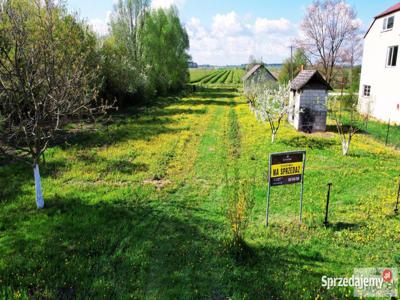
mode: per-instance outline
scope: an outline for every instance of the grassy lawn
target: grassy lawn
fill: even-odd
[[[350,157],[342,157],[339,139],[334,131],[310,136],[296,132],[286,123],[279,132],[276,144],[271,145],[268,126],[258,123],[245,101],[236,90],[219,87],[202,91],[183,99],[172,98],[161,100],[151,107],[122,113],[115,117],[111,126],[73,136],[67,145],[55,146],[46,153],[46,165],[42,167],[44,194],[47,208],[38,212],[35,207],[32,169],[21,164],[3,164],[0,168],[0,298],[71,299],[229,299],[331,299],[352,298],[353,290],[342,288],[324,290],[321,286],[321,276],[351,276],[355,267],[394,267],[400,265],[400,217],[393,215],[397,177],[400,173],[399,152],[368,135],[358,135],[354,138]],[[246,238],[253,255],[245,261],[238,262],[227,249],[230,233],[224,189],[225,178],[234,168],[239,169],[239,178],[254,182],[256,200]],[[300,227],[298,221],[300,186],[272,188],[270,227],[265,229],[266,177],[268,157],[270,152],[307,149],[303,223]],[[329,228],[322,226],[328,181],[333,183]],[[234,142],[228,130],[233,118],[239,126]]]
[[[375,138],[385,143],[386,141],[387,134],[388,130],[388,124],[384,124],[384,123],[372,120],[371,119],[368,123],[368,128],[365,130]],[[400,148],[400,125],[390,125],[389,133],[388,138],[388,144],[392,145],[398,148]]]

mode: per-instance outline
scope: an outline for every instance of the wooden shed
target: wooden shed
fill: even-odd
[[[302,70],[295,79],[291,82],[291,89],[289,105],[290,105],[289,112],[289,121],[297,130],[310,133],[320,131],[326,131],[327,109],[327,105],[328,91],[333,89],[329,84],[317,70]]]
[[[270,72],[264,64],[257,64],[247,72],[243,78],[243,82],[244,86],[245,89],[250,86],[254,84],[262,84],[267,82],[276,83],[277,81],[276,77]]]

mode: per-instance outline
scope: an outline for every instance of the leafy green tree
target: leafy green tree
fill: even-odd
[[[180,21],[176,8],[152,10],[149,7],[149,1],[141,0],[119,0],[115,8],[111,23],[111,35],[102,45],[103,63],[102,71],[104,79],[103,91],[112,96],[119,98],[138,99],[148,98],[155,95],[163,95],[183,89],[189,80],[188,65],[190,58],[187,52],[189,45],[188,36]]]
[[[149,0],[119,0],[114,8],[110,24],[110,36],[103,41],[101,49],[102,59],[102,66],[101,71],[103,79],[102,93],[105,97],[112,98],[117,98],[119,101],[119,105],[132,104],[133,98],[141,95],[146,84],[146,78],[141,60],[141,31],[143,27],[147,10],[149,10]]]
[[[278,78],[280,83],[286,83],[290,81],[291,79],[291,73],[293,69],[293,78],[294,78],[298,75],[301,70],[301,66],[306,67],[308,64],[308,60],[303,50],[301,49],[297,49],[293,57],[293,61],[292,63],[291,58],[286,59],[282,67]]]
[[[140,86],[144,86],[143,77],[136,66],[127,54],[125,47],[118,43],[116,41],[114,36],[109,36],[102,42],[101,51],[101,69],[102,85],[101,92],[103,97],[107,99],[118,99],[119,106],[124,106],[131,105],[133,100],[134,95],[139,95]]]
[[[0,3],[0,118],[1,122],[0,135],[0,150],[3,154],[21,158],[33,165],[36,191],[36,200],[38,208],[43,208],[44,202],[42,193],[39,166],[41,156],[60,129],[74,119],[90,115],[106,107],[97,101],[97,88],[98,76],[95,64],[97,57],[95,49],[96,45],[96,40],[93,34],[86,25],[73,16],[69,15],[64,7],[52,0],[5,0]]]
[[[178,91],[183,89],[189,80],[188,63],[190,57],[187,52],[189,48],[189,39],[186,31],[180,21],[176,8],[172,7],[168,9],[159,9],[151,11],[146,18],[142,34],[143,56],[143,62],[146,66],[146,73],[149,79],[149,83],[151,87],[157,94],[162,95]]]

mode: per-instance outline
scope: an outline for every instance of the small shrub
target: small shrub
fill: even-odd
[[[248,227],[255,201],[253,186],[252,182],[239,180],[237,169],[232,180],[226,179],[225,191],[225,195],[227,203],[227,216],[230,227],[231,238],[228,245],[229,249],[235,257],[237,261],[242,262],[246,261],[248,257],[250,257],[252,253],[251,249],[245,241],[245,234]]]

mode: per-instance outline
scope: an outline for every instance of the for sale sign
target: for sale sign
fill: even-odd
[[[300,224],[302,221],[303,195],[304,187],[304,172],[306,157],[306,151],[295,151],[297,152],[274,153],[270,155],[269,163],[268,182],[269,180],[267,195],[266,222],[267,227],[269,223],[269,213],[270,201],[271,187],[285,185],[290,184],[301,183],[300,204]]]
[[[275,186],[298,183],[302,182],[302,179],[304,167],[304,152],[290,152],[288,153],[279,153],[271,154],[270,161],[270,185]]]

